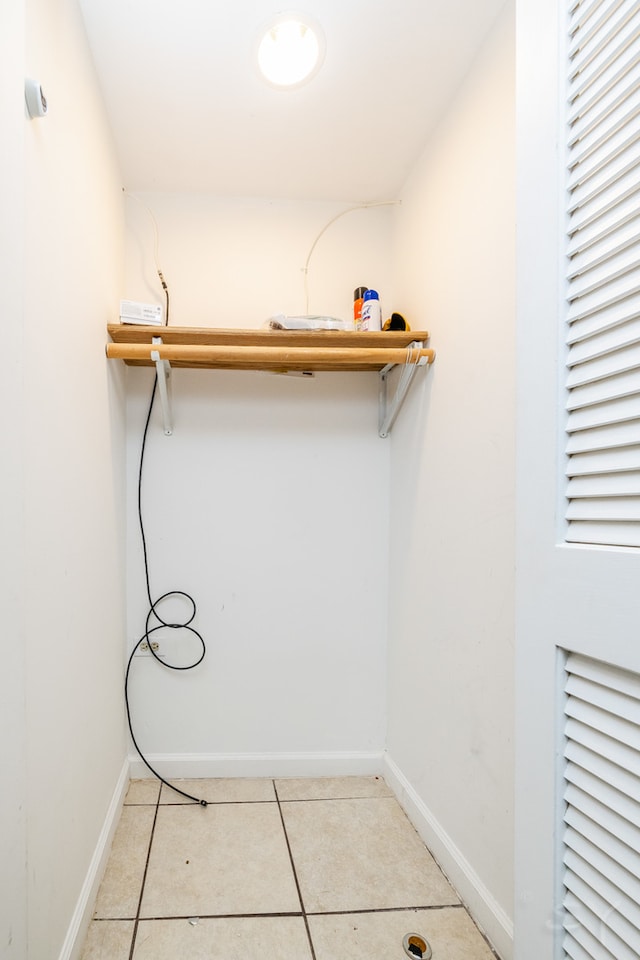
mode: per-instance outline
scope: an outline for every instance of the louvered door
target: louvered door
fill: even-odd
[[[640,547],[640,3],[627,0],[584,0],[571,4],[571,37],[569,53],[568,223],[568,422],[567,541]]]
[[[570,960],[636,960],[640,955],[640,679],[637,675],[573,653],[568,657],[566,668],[565,827],[564,879],[566,908],[564,950]]]

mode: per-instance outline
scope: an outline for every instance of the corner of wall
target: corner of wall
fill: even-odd
[[[496,900],[453,840],[387,752],[383,758],[384,778],[395,794],[400,804],[438,864],[457,892],[473,918],[492,946],[502,960],[512,960],[514,949],[514,928],[512,920]]]
[[[96,898],[109,857],[111,846],[128,788],[130,775],[130,765],[127,758],[123,765],[110,802],[79,896],[68,927],[66,936],[57,960],[80,960],[85,937],[92,917]]]
[[[388,681],[390,770],[405,801],[473,909],[475,915],[505,956],[512,949],[513,863],[515,556],[515,171],[515,50],[514,3],[509,0],[501,11],[458,92],[406,184],[396,214],[394,283],[400,310],[412,325],[429,328],[436,359],[427,376],[415,384],[392,436],[390,607]],[[462,785],[474,783],[473,796]]]

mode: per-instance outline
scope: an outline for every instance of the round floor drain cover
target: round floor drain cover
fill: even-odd
[[[407,933],[403,940],[403,946],[405,954],[414,960],[431,960],[432,952],[430,945],[422,935],[414,933]]]

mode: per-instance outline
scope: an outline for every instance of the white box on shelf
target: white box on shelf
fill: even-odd
[[[159,326],[163,324],[163,309],[161,305],[151,304],[127,300],[120,300],[120,321],[125,323],[155,325]]]

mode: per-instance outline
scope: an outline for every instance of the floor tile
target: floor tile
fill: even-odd
[[[178,779],[170,781],[180,789],[210,803],[276,801],[275,793],[272,780],[263,778],[258,779],[246,778],[220,778],[218,779]],[[190,803],[191,801],[172,790],[163,784],[160,803],[165,804]]]
[[[309,926],[317,960],[393,960],[407,960],[402,944],[404,936],[409,933],[417,933],[426,939],[432,950],[434,960],[495,960],[494,954],[463,907],[439,909],[309,917]]]
[[[129,787],[127,793],[124,803],[127,805],[146,804],[157,804],[161,785],[159,780],[154,779],[139,779],[130,781]]]
[[[282,809],[305,909],[309,912],[322,912],[334,910],[357,910],[455,904],[460,901],[394,798],[282,803]]]
[[[141,917],[148,918],[206,916],[259,913],[295,913],[301,910],[277,803],[250,803],[210,806],[180,805],[159,807],[142,904]]]
[[[377,797],[392,797],[393,793],[387,786],[382,777],[337,777],[339,778],[299,779],[279,779],[275,780],[278,797],[282,801],[328,799],[339,799]]]
[[[81,956],[81,960],[129,960],[129,956],[134,928],[134,921],[99,920],[92,922],[89,928]]]
[[[97,898],[94,916],[98,918],[117,919],[128,919],[135,918],[140,896],[153,824],[156,812],[156,806],[125,806],[122,811],[119,823],[115,834],[107,867]]]
[[[140,921],[132,960],[214,960],[308,960],[312,959],[303,917],[287,917],[269,918],[246,918],[203,919],[192,925],[186,920],[160,920]]]

